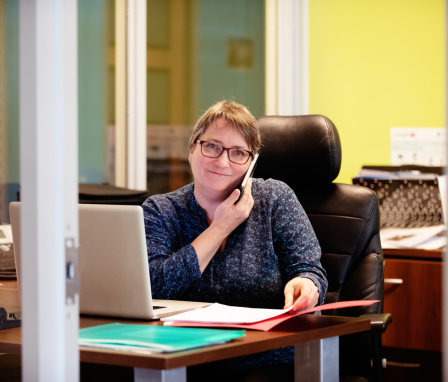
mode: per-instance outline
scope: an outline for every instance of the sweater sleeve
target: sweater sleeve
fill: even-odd
[[[146,238],[152,293],[154,298],[175,299],[182,299],[182,297],[194,284],[201,276],[197,255],[190,242],[183,244],[181,242],[181,229],[188,230],[188,227],[180,227],[177,212],[170,205],[167,201],[160,203],[148,198],[142,206],[144,211]]]
[[[280,262],[280,265],[286,278],[286,282],[296,277],[305,277],[311,279],[319,289],[319,304],[323,304],[328,285],[326,277],[326,273],[320,262],[321,254],[321,249],[316,236],[309,220],[294,192],[285,184],[280,182],[281,187],[276,191],[279,193],[276,205],[273,210],[273,230],[274,246]]]

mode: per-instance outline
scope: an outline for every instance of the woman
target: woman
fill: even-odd
[[[320,247],[307,217],[293,191],[283,181],[255,179],[249,181],[240,200],[236,203],[240,193],[238,188],[255,154],[260,150],[261,144],[257,121],[244,106],[231,101],[221,101],[214,105],[201,116],[193,130],[189,143],[189,159],[194,182],[168,194],[152,196],[143,203],[153,298],[161,298],[215,302],[231,305],[270,308],[292,307],[294,312],[322,303],[326,292],[327,284],[325,273],[320,263]],[[292,363],[294,350],[287,348],[225,363],[227,371],[230,363],[235,370],[260,366]]]

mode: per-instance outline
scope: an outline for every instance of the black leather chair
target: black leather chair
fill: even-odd
[[[280,179],[293,189],[311,221],[322,249],[322,264],[326,270],[329,286],[325,302],[348,300],[377,299],[381,302],[370,306],[325,312],[325,314],[350,316],[368,315],[372,323],[372,332],[342,337],[340,341],[340,376],[358,376],[350,380],[366,380],[373,381],[381,379],[381,334],[391,319],[390,315],[380,315],[383,311],[384,260],[379,235],[379,208],[376,194],[366,187],[332,182],[339,174],[341,163],[341,145],[336,127],[329,119],[321,115],[305,115],[303,116],[267,116],[258,119],[261,132],[263,145],[255,174],[255,177]]]

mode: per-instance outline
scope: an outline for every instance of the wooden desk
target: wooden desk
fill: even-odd
[[[385,261],[385,278],[384,311],[392,314],[393,320],[390,326],[382,336],[383,346],[430,351],[441,351],[442,277],[442,250],[423,250],[411,249],[384,249]]]
[[[296,380],[305,381],[339,381],[339,336],[369,330],[371,321],[345,317],[339,317],[304,315],[292,319],[269,332],[247,331],[245,337],[233,341],[229,343],[168,354],[158,354],[144,355],[122,351],[111,351],[81,347],[80,359],[84,362],[133,367],[135,380],[159,380],[186,381],[186,367],[200,364],[270,350],[287,346],[295,346],[295,358]],[[0,352],[15,354],[20,354],[21,348],[21,328],[15,328],[0,331]],[[86,327],[113,322],[138,323],[134,321],[81,317],[81,327]],[[9,281],[7,286],[0,287],[0,301],[4,302],[3,293],[10,295],[13,286]],[[149,325],[160,325],[160,322],[144,322]],[[8,303],[14,303],[10,297]]]

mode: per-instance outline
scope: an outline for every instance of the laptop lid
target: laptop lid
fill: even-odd
[[[146,245],[146,240],[142,207],[134,205],[111,205],[79,204],[79,235],[78,270],[80,277],[80,313],[84,314],[110,316],[141,319],[152,319],[207,305],[202,302],[196,302],[152,299]],[[20,284],[20,203],[14,202],[10,204],[10,211],[17,275]]]

